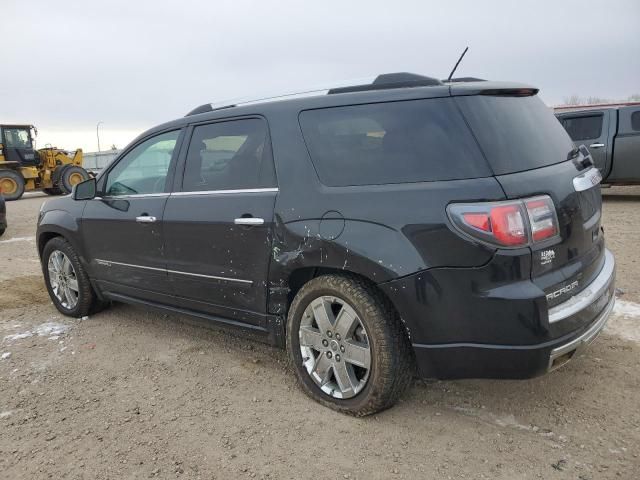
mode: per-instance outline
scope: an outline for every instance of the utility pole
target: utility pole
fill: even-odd
[[[100,146],[99,129],[100,124],[104,123],[101,121],[99,121],[96,126],[96,132],[98,145],[98,149],[99,153],[101,151]]]

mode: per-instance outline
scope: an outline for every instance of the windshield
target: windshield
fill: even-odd
[[[536,96],[523,97],[477,95],[456,97],[456,100],[476,137],[495,175],[500,175],[538,168],[565,161],[570,151],[574,150],[574,145],[567,133],[548,107]]]
[[[4,134],[5,146],[8,147],[22,149],[31,149],[32,147],[31,138],[30,134],[29,129],[25,128],[3,128]]]

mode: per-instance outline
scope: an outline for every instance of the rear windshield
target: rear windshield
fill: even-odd
[[[300,114],[300,123],[311,157],[320,179],[325,185],[334,186],[362,185],[419,182],[474,178],[491,176],[491,172],[461,115],[451,98],[432,99],[348,106],[305,111]]]
[[[574,146],[569,136],[552,112],[537,96],[524,97],[490,96],[479,95],[455,97],[496,176],[542,167],[564,161]]]

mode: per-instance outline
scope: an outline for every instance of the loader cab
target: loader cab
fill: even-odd
[[[4,157],[4,161],[16,166],[24,167],[25,166],[35,166],[40,164],[39,156],[35,149],[35,137],[37,134],[36,128],[31,125],[0,125],[0,141],[1,147],[0,157]]]

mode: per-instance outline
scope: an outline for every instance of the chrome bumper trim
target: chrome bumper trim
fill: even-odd
[[[607,249],[605,249],[605,262],[598,276],[582,291],[566,301],[549,309],[548,315],[550,324],[557,322],[574,315],[598,300],[606,291],[609,287],[615,276],[615,260],[613,254]]]
[[[562,356],[575,350],[576,351],[585,347],[592,343],[605,326],[615,304],[615,296],[612,296],[611,300],[599,315],[591,327],[585,332],[577,338],[564,345],[556,348],[551,351],[549,360],[548,369],[549,371],[554,370],[560,366],[564,365],[564,363],[555,367],[553,365],[554,360]]]

